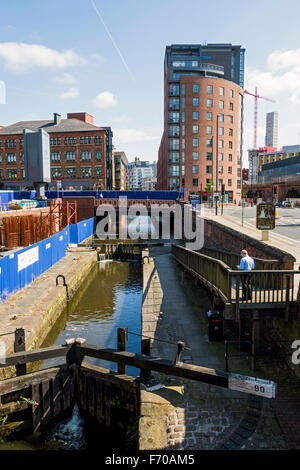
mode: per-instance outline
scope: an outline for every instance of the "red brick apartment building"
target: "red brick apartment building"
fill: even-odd
[[[49,133],[50,139],[51,183],[49,183],[49,190],[57,187],[56,180],[61,180],[63,188],[84,189],[112,189],[112,132],[110,127],[100,127],[94,125],[94,118],[86,112],[79,113],[67,113],[67,119],[61,119],[61,115],[54,113],[54,120],[32,121],[21,121],[0,129],[0,184],[3,189],[20,189],[26,187],[26,177],[24,167],[23,128],[35,131],[41,128]]]
[[[204,198],[210,184],[215,191],[220,192],[223,183],[226,191],[225,201],[233,202],[241,199],[242,136],[243,122],[243,89],[240,85],[243,81],[243,54],[240,58],[240,46],[220,45],[197,46],[193,45],[176,45],[167,47],[165,61],[164,100],[164,130],[159,150],[158,161],[158,189],[178,190],[185,187],[192,193],[202,194]],[[238,61],[240,74],[234,74],[226,62],[226,53],[230,56],[233,63]],[[225,55],[225,60],[220,60],[218,54]],[[218,59],[223,65],[216,65]],[[213,57],[216,64],[211,63]],[[228,74],[232,80],[227,79]]]

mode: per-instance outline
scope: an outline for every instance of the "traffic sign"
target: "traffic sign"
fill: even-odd
[[[228,380],[228,387],[229,389],[247,393],[257,395],[268,398],[276,398],[276,384],[272,381],[250,377],[244,376],[237,374],[230,374]]]

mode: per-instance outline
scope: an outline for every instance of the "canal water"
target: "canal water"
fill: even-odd
[[[127,327],[130,332],[141,333],[142,274],[142,266],[137,262],[122,262],[106,260],[100,262],[91,270],[80,289],[72,299],[52,329],[42,347],[64,344],[66,338],[85,338],[88,344],[111,348],[117,348],[117,327]],[[10,449],[14,450],[29,449],[79,449],[92,447],[93,443],[89,445],[91,438],[88,427],[79,414],[79,409],[75,406],[72,416],[58,424],[47,436],[33,435],[24,440],[0,443],[0,450]],[[140,353],[140,337],[129,334],[125,350]],[[116,371],[118,364],[91,358],[84,358],[88,362]],[[48,368],[61,363],[61,358],[44,361],[40,369]],[[127,365],[126,371],[128,375],[137,376],[140,370]]]

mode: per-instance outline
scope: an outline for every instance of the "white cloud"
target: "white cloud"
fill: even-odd
[[[19,72],[25,71],[28,69],[36,67],[58,69],[84,64],[85,60],[72,50],[58,51],[39,44],[31,44],[12,42],[2,42],[0,45],[0,62],[3,61],[5,67],[14,71]]]
[[[117,103],[117,99],[112,93],[108,91],[104,91],[96,96],[95,101],[96,108],[97,107],[101,109],[107,109],[116,105]]]
[[[75,83],[76,81],[75,77],[72,75],[68,73],[64,73],[63,75],[57,76],[54,79],[55,82],[59,84],[66,85],[70,85]]]
[[[120,129],[118,128],[113,130],[114,137],[118,143],[126,144],[136,142],[142,142],[148,140],[155,140],[157,137],[150,136],[146,134],[146,132],[132,128],[124,129]]]
[[[72,99],[76,98],[79,94],[79,92],[78,88],[73,87],[68,90],[67,91],[60,94],[60,99]]]

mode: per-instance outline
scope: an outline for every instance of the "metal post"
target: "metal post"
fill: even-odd
[[[14,351],[15,353],[25,351],[26,346],[25,345],[25,331],[23,328],[19,328],[15,330]],[[26,364],[18,364],[20,365],[16,365],[16,375],[18,376],[25,375],[26,373]]]
[[[128,339],[128,328],[118,328],[117,331],[117,350],[120,351],[125,351],[126,349],[126,343]],[[118,363],[118,374],[125,374],[126,372],[126,366],[127,365]]]

